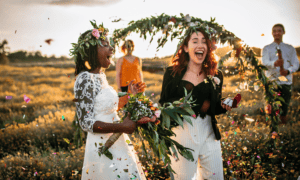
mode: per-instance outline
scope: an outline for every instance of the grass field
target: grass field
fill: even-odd
[[[75,79],[73,67],[45,67],[41,66],[31,67],[0,66],[0,125],[2,129],[0,133],[0,179],[80,179],[84,150],[84,146],[76,148],[73,141],[75,129],[72,125],[75,114],[75,107],[72,101],[74,97],[73,88]],[[222,133],[222,145],[225,179],[293,179],[299,176],[300,162],[299,153],[300,146],[299,142],[300,118],[300,102],[298,89],[294,88],[289,114],[290,124],[280,127],[280,138],[277,142],[279,147],[271,153],[274,157],[260,154],[260,149],[264,147],[263,143],[266,137],[271,136],[268,126],[270,122],[264,112],[264,100],[263,89],[253,91],[253,84],[256,80],[254,74],[249,72],[243,81],[238,75],[225,77],[223,87],[223,97],[229,96],[233,97],[238,91],[242,96],[241,105],[236,109],[218,117],[219,126]],[[145,71],[143,73],[147,88],[145,92],[155,102],[159,101],[163,75],[163,71],[153,73]],[[149,164],[140,157],[145,169],[145,173],[149,179],[164,179],[168,177],[167,172],[158,160],[158,164]],[[113,88],[117,89],[115,78],[116,72],[112,70],[106,72],[109,83]],[[294,87],[300,87],[300,72],[294,74]],[[27,104],[23,99],[24,94],[31,99]],[[270,168],[265,168],[264,163],[271,163]],[[248,89],[240,88],[247,82]],[[136,149],[139,153],[140,143],[137,143]],[[12,99],[6,99],[6,96],[12,96]],[[253,122],[247,121],[251,118]]]

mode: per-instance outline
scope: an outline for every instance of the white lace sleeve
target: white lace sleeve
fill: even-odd
[[[75,98],[79,101],[75,103],[76,105],[76,112],[78,117],[79,123],[82,129],[83,130],[89,132],[93,132],[93,125],[95,122],[94,108],[95,98],[98,93],[98,92],[95,91],[100,91],[100,87],[96,87],[96,84],[99,86],[101,84],[99,83],[95,83],[96,78],[94,78],[93,74],[86,72],[82,72],[84,73],[80,73],[76,79],[74,86],[74,90]]]

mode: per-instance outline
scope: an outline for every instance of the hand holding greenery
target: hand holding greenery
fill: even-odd
[[[190,117],[195,115],[194,111],[191,109],[193,101],[191,95],[191,91],[188,95],[185,89],[185,96],[178,101],[174,101],[173,103],[166,103],[163,107],[159,107],[155,104],[152,103],[152,101],[141,93],[137,93],[136,95],[128,95],[128,103],[123,109],[126,118],[129,112],[130,116],[131,114],[130,119],[136,122],[144,117],[148,117],[151,118],[151,121],[140,125],[135,131],[136,135],[140,136],[142,140],[142,144],[143,150],[148,159],[147,151],[145,147],[144,140],[148,142],[151,149],[157,157],[160,157],[168,168],[170,172],[174,172],[170,165],[171,161],[170,159],[170,155],[178,158],[178,152],[184,157],[189,160],[195,161],[191,153],[192,149],[183,146],[169,137],[175,135],[173,131],[172,132],[172,127],[179,125],[183,127],[183,121],[181,117],[189,123],[192,124]],[[111,159],[113,158],[112,154],[108,150],[117,140],[123,133],[114,133],[107,141],[104,146],[99,148],[99,156],[104,155]],[[124,95],[124,93],[119,93],[119,95]],[[160,119],[160,114],[163,116]],[[152,159],[149,159],[150,162]]]

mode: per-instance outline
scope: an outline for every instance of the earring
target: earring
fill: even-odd
[[[85,61],[85,67],[90,70],[91,69],[90,65],[88,61]]]
[[[208,66],[206,62],[202,65],[205,65],[203,66],[207,68]]]

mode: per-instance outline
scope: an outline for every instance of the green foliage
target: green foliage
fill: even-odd
[[[188,34],[196,31],[195,28],[200,27],[207,31],[209,35],[214,35],[211,37],[215,39],[216,43],[221,42],[219,43],[223,44],[227,42],[233,45],[233,41],[240,41],[240,39],[236,38],[234,34],[228,31],[221,25],[215,23],[215,19],[211,19],[210,21],[203,21],[202,19],[193,17],[185,16],[181,13],[180,15],[181,17],[174,16],[170,16],[163,13],[158,16],[151,16],[151,18],[146,18],[136,21],[131,21],[126,28],[122,29],[116,29],[113,34],[114,44],[118,46],[121,40],[125,40],[126,37],[132,32],[139,33],[141,38],[147,39],[147,34],[151,35],[150,36],[150,43],[152,42],[153,38],[157,33],[161,31],[163,32],[163,36],[157,40],[157,50],[163,47],[168,40],[169,35],[171,37],[171,41],[176,38],[180,40],[178,47],[181,45],[182,41],[185,37]]]

